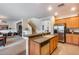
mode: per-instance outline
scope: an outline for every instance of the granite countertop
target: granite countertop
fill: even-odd
[[[49,40],[54,37],[58,35],[56,34],[54,35],[47,35],[35,38],[33,38],[34,40],[32,41],[39,43],[40,44],[44,42]]]
[[[66,32],[69,34],[79,34],[79,32],[72,32],[74,33],[70,32]]]
[[[50,34],[50,32],[46,32],[48,33],[38,33],[26,35],[23,36],[28,37],[40,36],[43,34]]]

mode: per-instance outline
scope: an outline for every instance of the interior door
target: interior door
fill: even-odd
[[[19,25],[19,27],[18,31],[20,36],[22,36],[22,25]]]

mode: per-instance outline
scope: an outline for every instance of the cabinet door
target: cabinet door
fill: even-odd
[[[58,42],[58,36],[54,37],[54,50],[57,46]]]
[[[73,26],[72,27],[72,22],[71,18],[67,18],[66,20],[66,24],[67,28],[72,28]]]
[[[29,48],[30,48],[29,54],[32,55],[40,55],[40,45],[37,43],[31,40],[30,39],[30,44]]]
[[[29,54],[32,55],[35,53],[34,46],[35,45],[33,41],[30,40],[29,50]]]
[[[65,19],[58,19],[54,22],[57,24],[61,24],[65,23]]]
[[[73,28],[79,28],[79,19],[77,15],[76,17],[72,17],[71,20],[72,20],[72,24]]]
[[[66,24],[68,28],[79,28],[79,16],[74,16],[76,17],[71,17],[66,19]]]
[[[57,46],[58,40],[58,36],[55,37],[50,40],[50,53],[52,53]]]
[[[60,19],[56,19],[55,22],[55,24],[60,24],[60,22],[61,24]]]
[[[74,44],[78,45],[79,43],[79,35],[73,34],[73,44]]]
[[[42,48],[41,46],[41,55],[49,55],[49,43],[45,44]]]
[[[79,44],[79,34],[78,36],[78,46]]]
[[[69,43],[73,43],[73,38],[72,34],[66,34],[66,42]]]
[[[53,52],[54,48],[54,40],[53,37],[50,41],[50,50],[49,50],[51,54]]]

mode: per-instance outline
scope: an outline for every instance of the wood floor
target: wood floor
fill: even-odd
[[[79,46],[73,45],[68,44],[58,43],[58,48],[51,54],[54,55],[79,55]]]

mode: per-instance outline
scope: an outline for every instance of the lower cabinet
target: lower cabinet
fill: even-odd
[[[74,36],[73,34],[73,44],[79,45],[79,35],[75,34]]]
[[[40,55],[40,45],[35,42],[31,40],[30,41],[29,50],[29,54],[32,55]]]
[[[38,43],[32,40],[29,41],[29,54],[32,55],[49,55],[50,54],[56,49],[58,41],[58,36],[58,35],[51,38],[44,42],[40,43]]]
[[[66,42],[72,44],[79,45],[79,35],[77,34],[66,34]]]
[[[50,51],[49,49],[50,53],[50,54],[56,49],[58,41],[58,36],[54,37],[54,38],[50,40]]]
[[[49,43],[45,44],[45,45],[41,47],[41,55],[49,55]]]
[[[49,49],[50,53],[52,53],[55,47],[54,44],[54,40],[52,38],[50,41],[50,51]]]
[[[73,42],[73,35],[71,34],[66,34],[66,43],[68,43],[72,44]]]

